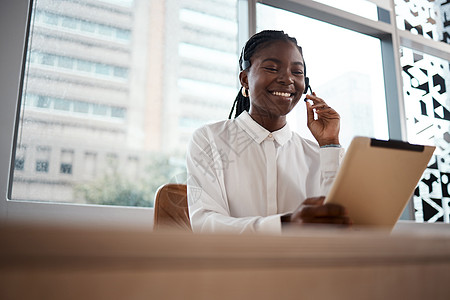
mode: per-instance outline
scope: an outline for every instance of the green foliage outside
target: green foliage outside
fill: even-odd
[[[152,207],[157,189],[163,184],[170,182],[184,182],[185,174],[184,160],[178,158],[178,164],[176,160],[168,155],[158,154],[153,154],[149,160],[149,164],[145,168],[144,176],[136,180],[131,180],[124,174],[119,171],[117,165],[112,164],[110,170],[94,181],[76,186],[75,191],[77,198],[81,198],[89,204],[124,206]]]

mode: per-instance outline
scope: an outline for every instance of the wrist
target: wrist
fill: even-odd
[[[283,227],[291,222],[291,219],[292,213],[287,213],[289,214],[282,215],[280,216],[281,226]]]
[[[318,141],[320,147],[331,145],[337,145],[341,146],[340,145],[339,139],[332,139],[334,140],[330,140]]]
[[[319,147],[321,148],[341,148],[341,145],[339,144],[326,144],[328,145],[323,145]]]

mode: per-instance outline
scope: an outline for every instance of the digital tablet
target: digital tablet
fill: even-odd
[[[343,205],[347,209],[354,226],[365,226],[374,228],[392,230],[412,195],[435,149],[433,146],[416,145],[401,141],[391,140],[387,141],[364,137],[354,137],[346,153],[335,180],[328,195],[326,196],[325,203],[335,203]]]

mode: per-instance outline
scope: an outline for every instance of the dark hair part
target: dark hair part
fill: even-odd
[[[297,44],[297,40],[293,37],[291,37],[283,31],[269,30],[264,30],[254,35],[248,40],[243,48],[239,59],[239,63],[240,71],[246,70],[251,66],[250,61],[251,58],[262,45],[270,42],[282,40],[294,43],[297,47],[303,58],[302,48]],[[236,97],[229,115],[229,119],[231,119],[234,108],[236,108],[235,118],[239,116],[244,110],[249,112],[250,105],[250,101],[248,95],[244,97],[241,90],[245,87],[241,87]],[[305,65],[304,73],[306,77],[306,66]],[[305,89],[307,88],[305,85]]]

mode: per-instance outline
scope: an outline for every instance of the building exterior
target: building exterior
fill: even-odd
[[[237,91],[237,44],[236,1],[209,1],[83,0],[69,1],[38,0],[34,2],[28,45],[27,60],[17,138],[14,178],[12,192],[12,199],[84,203],[84,199],[74,194],[74,186],[91,182],[109,172],[117,172],[131,180],[139,180],[155,153],[163,153],[173,158],[171,161],[182,165],[186,144],[193,130],[206,122],[225,118]]]

